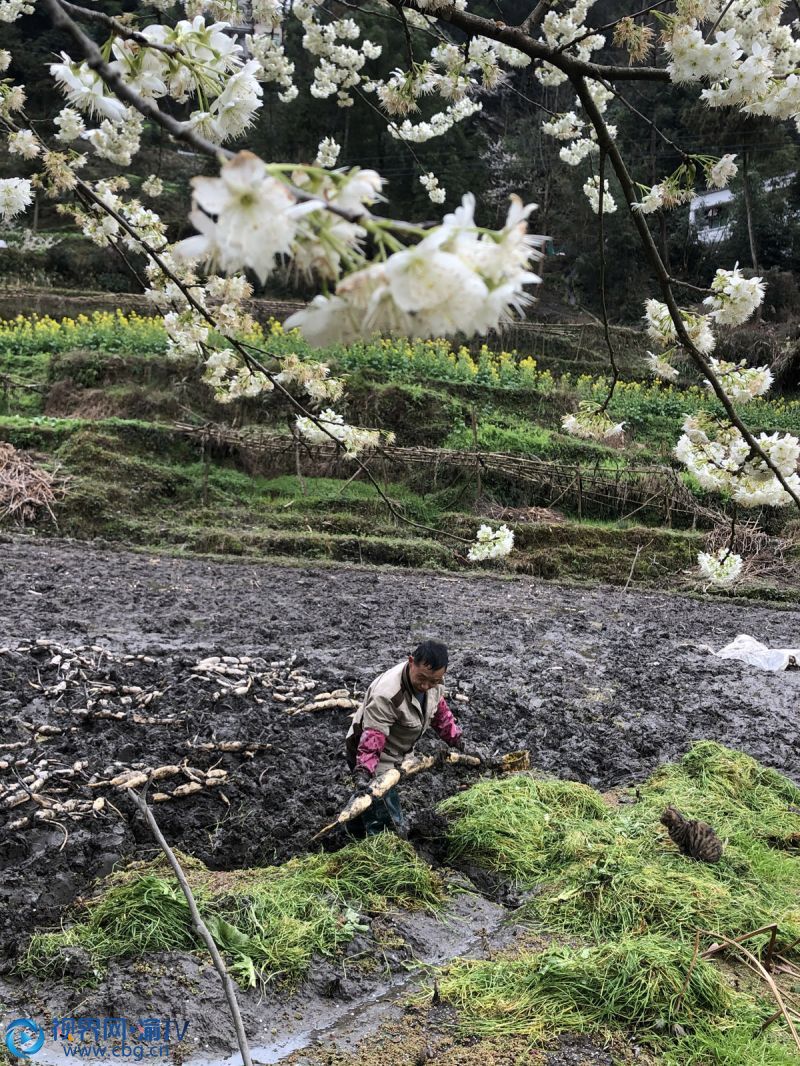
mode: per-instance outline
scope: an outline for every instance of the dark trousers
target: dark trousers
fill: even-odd
[[[373,800],[372,805],[356,821],[362,821],[364,836],[371,836],[386,830],[392,831],[405,828],[405,818],[400,801],[399,790],[395,787],[387,792],[382,798]]]

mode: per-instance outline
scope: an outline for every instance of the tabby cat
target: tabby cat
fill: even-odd
[[[722,855],[723,844],[711,826],[705,822],[687,818],[673,806],[667,806],[660,819],[661,823],[666,826],[670,837],[683,853],[697,860],[709,863],[717,863]]]

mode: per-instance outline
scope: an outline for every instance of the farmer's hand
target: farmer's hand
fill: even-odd
[[[452,746],[454,750],[468,757],[478,759],[482,764],[489,765],[492,761],[492,757],[490,751],[483,746],[467,743],[462,733],[457,739],[454,745]]]

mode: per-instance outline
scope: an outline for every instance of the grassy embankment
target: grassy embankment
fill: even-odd
[[[19,320],[0,326],[0,374],[20,385],[0,393],[0,439],[48,454],[70,478],[68,495],[57,511],[60,532],[79,537],[95,536],[160,549],[260,558],[282,556],[445,568],[461,567],[447,538],[397,522],[363,476],[347,483],[351,468],[311,468],[303,457],[298,478],[293,449],[270,461],[235,446],[208,446],[175,432],[173,421],[210,421],[289,434],[286,411],[271,396],[224,406],[216,403],[193,365],[170,363],[165,356],[165,335],[156,320],[103,313],[74,320]],[[410,519],[471,538],[488,508],[552,506],[565,521],[525,521],[521,514],[502,519],[514,524],[518,548],[510,568],[545,577],[625,583],[635,558],[634,584],[688,584],[680,574],[693,566],[708,520],[694,514],[692,500],[703,506],[718,505],[676,470],[673,487],[651,468],[667,465],[685,412],[716,408],[706,390],[698,386],[677,389],[631,379],[620,382],[610,411],[627,425],[628,443],[622,450],[560,433],[560,417],[580,400],[603,397],[606,380],[588,373],[554,373],[532,358],[454,347],[441,341],[420,343],[378,341],[318,353],[348,384],[343,411],[351,421],[395,431],[400,444],[451,450],[478,450],[554,463],[554,478],[527,482],[497,471],[481,470],[480,499],[475,469],[373,464],[389,496]],[[800,401],[778,398],[750,405],[748,422],[757,429],[800,431]],[[275,354],[304,349],[301,341],[274,322],[264,338],[265,347]],[[793,599],[792,590],[755,579],[750,594]],[[601,356],[589,350],[582,359],[594,366]],[[554,365],[565,366],[565,353],[557,352]],[[781,515],[769,519],[774,529],[781,525]]]
[[[702,951],[720,937],[737,938],[776,923],[778,937],[770,954],[768,931],[746,940],[746,948],[769,965],[781,955],[787,962],[773,972],[788,1010],[796,1012],[800,1002],[796,975],[800,929],[800,788],[747,756],[709,742],[700,742],[678,763],[662,767],[638,790],[635,803],[611,805],[588,786],[522,774],[484,780],[440,805],[448,820],[449,861],[486,868],[531,894],[521,913],[539,947],[514,947],[487,959],[459,959],[432,972],[440,1003],[455,1007],[457,1028],[463,1037],[539,1044],[567,1031],[631,1036],[666,1066],[787,1066],[798,1059],[783,1020],[761,1029],[777,1008],[765,985],[731,950],[722,958],[694,957],[695,930],[702,930]],[[242,986],[301,979],[314,952],[333,957],[376,914],[391,906],[438,908],[446,888],[405,843],[385,834],[331,855],[306,856],[275,868],[218,873],[185,859],[201,911]],[[201,950],[182,895],[160,862],[137,865],[115,874],[56,931],[34,935],[23,968],[40,974],[59,973],[64,948],[82,947],[99,974],[110,958],[143,956],[155,950]],[[669,802],[690,816],[709,820],[726,843],[721,861],[712,866],[682,856],[659,823],[659,814]],[[415,996],[418,1008],[427,1008],[432,995],[423,991]]]

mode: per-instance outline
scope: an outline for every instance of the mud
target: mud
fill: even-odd
[[[158,818],[168,840],[216,869],[272,863],[308,850],[311,836],[339,809],[349,792],[340,752],[349,719],[345,709],[302,710],[314,693],[345,689],[355,698],[379,671],[399,660],[424,636],[437,635],[451,646],[451,701],[469,739],[498,751],[529,747],[535,768],[605,789],[641,781],[658,763],[678,757],[695,738],[710,738],[737,747],[791,776],[798,776],[800,673],[767,674],[711,656],[701,645],[721,646],[745,631],[774,646],[797,644],[800,612],[598,588],[590,591],[519,581],[345,568],[302,569],[116,552],[101,546],[18,537],[0,543],[0,745],[0,788],[17,787],[17,776],[50,775],[42,793],[81,810],[100,793],[112,800],[103,810],[8,828],[33,811],[32,801],[0,813],[0,964],[7,972],[33,929],[57,922],[68,905],[117,862],[152,856],[154,847],[124,793],[90,788],[90,783],[136,765],[146,767],[190,761],[195,771],[226,770],[225,785],[159,805]],[[474,780],[474,772],[452,768],[416,777],[404,788],[404,805],[413,817]],[[196,672],[199,661],[213,656],[250,657],[254,680],[244,695]],[[63,686],[51,642],[82,653],[93,664]],[[308,688],[294,704],[280,699],[278,677]],[[177,993],[174,973],[170,991],[149,979],[154,1005]],[[246,751],[226,752],[198,746],[245,740]],[[185,980],[197,984],[201,964],[186,960]],[[502,895],[502,886],[485,885],[486,895]],[[435,841],[420,841],[436,858]]]
[[[254,991],[239,991],[238,998],[254,1061],[264,1066],[286,1060],[296,1052],[330,1047],[355,1048],[360,1039],[386,1022],[402,1016],[404,998],[423,977],[425,964],[441,964],[463,954],[480,958],[494,943],[512,941],[519,931],[504,909],[455,884],[444,912],[436,916],[421,912],[382,915],[369,921],[369,931],[355,936],[339,960],[316,959],[299,990],[283,988],[260,995]],[[172,1051],[178,1058],[191,1057],[194,1066],[241,1066],[241,1056],[230,1052],[237,1044],[219,977],[209,961],[178,952],[157,952],[133,964],[128,960],[112,961],[101,983],[85,981],[89,975],[71,950],[72,960],[60,982],[31,980],[26,987],[0,978],[0,1015],[5,1001],[17,1016],[54,1018],[63,1016],[140,1018],[150,1014],[188,1025],[182,1040]],[[61,1066],[69,1060],[50,1036],[35,1059],[46,1066]]]

